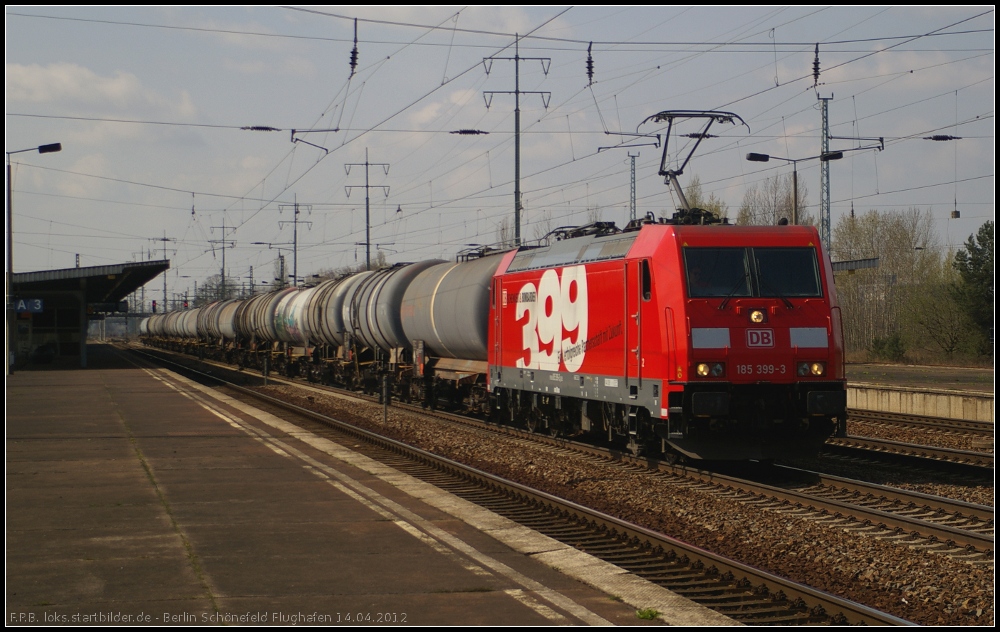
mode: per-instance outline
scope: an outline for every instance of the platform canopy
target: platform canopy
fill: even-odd
[[[102,317],[106,313],[127,312],[127,304],[124,299],[157,276],[166,272],[170,266],[169,260],[160,260],[32,272],[16,273],[12,275],[8,309],[8,366],[10,371],[28,364],[47,364],[58,358],[68,356],[79,357],[79,366],[85,369],[88,320],[92,317]]]
[[[87,304],[106,304],[117,303],[162,273],[170,268],[170,260],[160,260],[85,267],[81,267],[35,272],[15,273],[12,278],[14,294],[22,297],[33,292],[83,292]]]

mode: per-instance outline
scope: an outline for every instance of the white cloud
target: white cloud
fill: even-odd
[[[104,193],[108,182],[99,178],[81,177],[66,177],[58,180],[55,185],[58,192],[63,195],[82,197],[98,197]],[[81,156],[67,170],[74,173],[81,173],[98,176],[113,177],[113,170],[110,166],[105,155],[100,153],[95,153]]]
[[[267,61],[263,58],[247,59],[240,59],[226,58],[223,62],[223,68],[234,73],[259,77],[266,77],[270,75],[279,76],[292,76],[312,78],[318,74],[315,64],[306,57],[296,56],[276,57],[272,56],[267,59],[275,61]]]
[[[461,89],[452,91],[441,97],[424,105],[407,117],[411,125],[428,126],[438,119],[458,112],[463,107],[468,105],[472,100],[480,98],[481,92],[473,89]]]
[[[438,117],[444,105],[440,102],[431,102],[422,107],[418,110],[412,113],[409,117],[411,123],[417,125],[426,125]]]
[[[284,59],[282,63],[281,70],[283,74],[309,78],[317,76],[317,72],[315,64],[308,58],[301,56],[289,56]]]
[[[227,58],[223,62],[223,67],[225,70],[247,75],[261,75],[270,73],[272,69],[263,60],[253,60],[251,61],[237,60]]]
[[[47,103],[61,101],[74,101],[90,103],[112,103],[121,107],[142,98],[143,92],[139,79],[131,73],[117,72],[114,77],[102,77],[83,67],[73,63],[61,62],[43,66],[37,64],[25,65],[9,63],[5,64],[6,78],[6,97],[8,102]]]
[[[85,67],[69,62],[58,62],[44,66],[36,64],[24,65],[13,63],[5,63],[6,79],[6,101],[8,106],[23,104],[37,105],[42,104],[57,105],[64,108],[97,108],[106,113],[109,108],[120,110],[139,107],[151,108],[158,113],[191,118],[199,111],[188,91],[182,90],[177,100],[172,100],[144,86],[135,74],[119,71],[112,76],[102,76]]]
[[[273,166],[273,158],[261,155],[247,155],[239,161],[239,166],[242,170],[251,171],[255,173],[264,172]]]

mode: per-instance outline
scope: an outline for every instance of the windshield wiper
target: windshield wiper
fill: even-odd
[[[737,279],[736,283],[719,306],[718,310],[724,310],[730,300],[735,294],[742,284],[745,288],[751,279],[748,271],[742,278]]]
[[[761,279],[760,283],[761,289],[772,294],[776,297],[783,301],[786,307],[790,310],[794,310],[794,305],[785,296],[778,292],[772,287],[766,284]]]
[[[794,306],[782,293],[774,289],[769,283],[765,283],[764,278],[763,270],[759,259],[756,259],[756,261],[758,272],[758,280],[761,291],[770,293],[781,300],[789,310],[793,310]]]

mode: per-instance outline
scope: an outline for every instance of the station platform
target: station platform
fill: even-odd
[[[19,371],[7,378],[6,489],[7,625],[312,625],[733,625],[730,619],[345,448],[162,369],[140,367],[124,353],[106,345],[90,345],[87,369]],[[657,621],[638,620],[636,610],[650,608],[661,613]]]
[[[848,385],[848,409],[855,409],[995,423],[994,371],[989,368],[980,368],[848,363],[845,368]]]

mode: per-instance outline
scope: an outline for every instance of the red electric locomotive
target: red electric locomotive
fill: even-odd
[[[619,232],[606,225],[588,227],[590,235],[559,241],[548,247],[507,253],[493,280],[489,341],[490,387],[498,409],[510,417],[566,434],[596,430],[624,438],[635,453],[650,448],[706,459],[765,459],[817,449],[845,417],[846,402],[841,325],[831,267],[821,247],[816,228],[799,226],[743,227],[725,224],[691,225],[648,221],[638,230]]]
[[[500,413],[546,426],[555,432],[606,430],[609,440],[622,436],[635,454],[651,448],[701,459],[768,459],[815,450],[846,423],[846,382],[844,378],[842,329],[831,266],[813,226],[737,227],[689,205],[677,180],[714,123],[745,123],[732,112],[667,110],[644,120],[666,125],[659,174],[674,188],[682,206],[672,220],[632,222],[623,233],[601,223],[562,235],[569,238],[544,248],[508,253],[493,280],[489,348],[489,385]],[[693,140],[678,168],[667,167],[671,134]],[[680,126],[695,122],[701,127],[693,133],[676,134]]]

